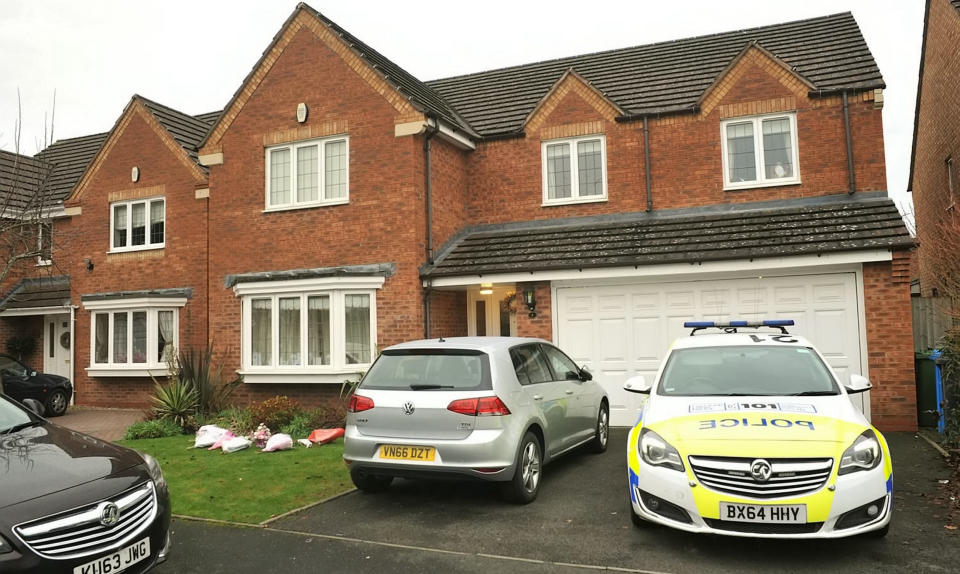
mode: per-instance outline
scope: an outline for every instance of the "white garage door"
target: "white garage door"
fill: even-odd
[[[820,349],[842,382],[852,373],[861,373],[860,322],[855,274],[851,273],[809,275],[602,286],[557,287],[557,343],[579,363],[587,365],[607,390],[611,408],[611,424],[621,426],[634,425],[641,396],[621,390],[627,377],[639,374],[652,379],[672,341],[690,331],[681,325],[688,320],[725,320],[794,319],[797,325],[789,331],[805,336]],[[862,409],[870,403],[865,393],[851,399]]]

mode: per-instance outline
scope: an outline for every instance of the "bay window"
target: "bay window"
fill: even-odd
[[[162,248],[165,244],[165,198],[155,198],[153,199],[117,202],[111,204],[111,241],[110,250],[115,252]]]
[[[266,210],[274,210],[348,203],[348,138],[342,135],[336,137],[299,142],[266,148]]]
[[[362,372],[375,360],[376,328],[376,288],[383,284],[384,277],[363,277],[344,282],[333,279],[301,280],[237,284],[235,291],[242,299],[242,373],[246,382],[342,382],[344,374]]]
[[[83,299],[83,306],[90,314],[90,364],[86,371],[92,376],[164,376],[169,374],[169,361],[173,359],[179,343],[178,310],[186,304],[186,297],[168,297],[134,297],[110,299]]]
[[[166,368],[171,355],[177,344],[177,313],[175,309],[152,308],[148,309],[111,310],[93,311],[92,330],[91,368],[135,368],[149,369]]]
[[[792,113],[728,119],[721,122],[724,189],[736,189],[800,183],[797,144],[796,114]]]

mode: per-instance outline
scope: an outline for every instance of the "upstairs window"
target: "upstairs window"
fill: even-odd
[[[605,201],[607,196],[605,138],[601,134],[579,138],[547,141],[542,143],[543,188],[543,205]]]
[[[165,246],[165,198],[152,199],[118,202],[111,204],[111,251],[130,251],[161,248]]]
[[[798,163],[796,115],[791,113],[731,119],[721,122],[722,140],[724,189],[736,189],[791,184],[800,182]]]
[[[266,210],[274,210],[348,203],[348,139],[345,135],[331,138],[307,141],[266,148]]]
[[[36,264],[39,266],[49,266],[52,262],[52,225],[48,222],[42,222],[38,224],[37,231],[38,234],[37,239],[38,243],[37,248],[38,254]]]

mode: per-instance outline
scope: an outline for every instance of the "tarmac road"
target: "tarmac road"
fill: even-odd
[[[960,536],[944,527],[948,516],[935,498],[942,492],[937,480],[950,478],[950,471],[933,448],[911,433],[889,433],[887,437],[894,457],[895,520],[889,536],[880,540],[858,538],[829,541],[761,540],[692,535],[656,526],[638,530],[630,524],[626,486],[625,429],[613,429],[610,450],[603,455],[577,453],[546,467],[539,499],[527,507],[501,503],[493,486],[479,483],[397,481],[387,493],[372,495],[355,492],[270,524],[270,528],[239,528],[176,520],[173,526],[174,552],[158,573],[373,572],[586,572],[600,570],[671,573],[818,572],[856,573],[897,572],[957,572],[960,564]]]

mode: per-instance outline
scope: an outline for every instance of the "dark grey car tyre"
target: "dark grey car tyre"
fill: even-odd
[[[527,504],[535,500],[539,491],[543,461],[542,448],[539,441],[534,433],[527,431],[523,438],[517,455],[516,468],[513,478],[509,481],[503,484],[503,492],[506,499],[517,504]]]
[[[45,410],[46,416],[52,417],[61,416],[66,413],[68,406],[68,398],[66,392],[61,389],[54,389],[48,396],[45,403]]]
[[[602,402],[598,412],[594,438],[589,444],[589,450],[594,453],[598,454],[603,453],[607,450],[609,441],[609,408],[606,402]]]
[[[351,469],[350,473],[351,479],[356,488],[364,492],[372,493],[383,492],[389,487],[393,480],[393,476],[382,476],[370,474],[362,470],[356,469]]]

